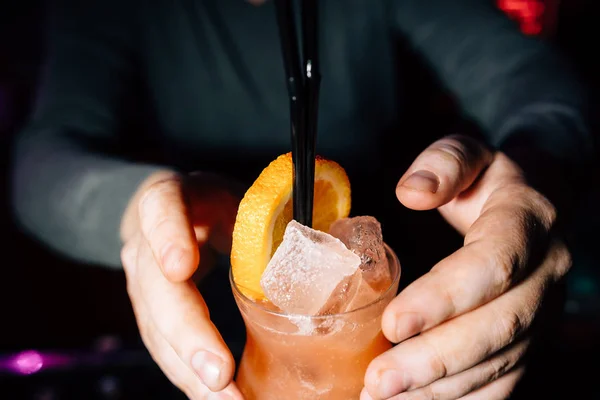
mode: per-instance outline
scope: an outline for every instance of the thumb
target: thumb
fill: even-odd
[[[157,266],[153,255],[149,250],[148,243],[144,242],[138,249],[138,267],[135,274],[128,277],[129,292],[132,300],[144,342],[157,362],[170,373],[173,378],[189,388],[198,388],[197,392],[201,391],[196,382],[196,378],[212,391],[220,391],[226,388],[232,381],[235,369],[235,361],[224,340],[211,320],[207,305],[193,282],[189,280],[184,282],[169,282]],[[215,395],[201,398],[226,398]],[[178,356],[180,363],[172,359],[174,355]]]
[[[491,163],[493,156],[492,152],[482,143],[472,138],[458,135],[452,135],[437,141],[420,154],[399,181],[396,190],[396,194],[400,202],[408,208],[416,210],[428,210],[442,206],[470,187],[484,169]]]
[[[199,253],[197,240],[189,218],[188,208],[184,197],[182,180],[178,177],[172,177],[154,183],[145,191],[140,200],[138,207],[141,230],[145,239],[148,243],[164,275],[171,281],[183,281],[189,279],[197,268],[199,261]]]

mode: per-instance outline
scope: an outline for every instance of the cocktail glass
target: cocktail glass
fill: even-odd
[[[247,340],[237,373],[236,381],[246,400],[297,399],[310,399],[345,400],[358,399],[364,384],[364,375],[371,360],[393,346],[382,334],[381,321],[383,311],[397,293],[400,274],[400,264],[396,255],[389,246],[384,245],[393,283],[373,302],[357,309],[342,313],[320,316],[291,315],[280,312],[269,302],[255,302],[244,295],[237,287],[230,270],[230,279],[234,296],[246,326]]]

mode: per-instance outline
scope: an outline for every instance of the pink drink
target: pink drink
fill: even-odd
[[[230,273],[230,279],[234,296],[246,325],[247,341],[239,368],[236,380],[246,400],[295,399],[320,399],[343,400],[358,399],[363,386],[365,372],[371,360],[391,347],[391,343],[383,336],[381,329],[381,318],[385,308],[397,293],[400,274],[400,266],[397,256],[388,246],[384,245],[391,281],[389,287],[378,294],[374,301],[350,311],[327,315],[296,315],[283,312],[269,302],[255,302],[243,295],[235,284]],[[356,296],[362,296],[361,287]]]

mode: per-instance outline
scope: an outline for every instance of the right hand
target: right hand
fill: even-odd
[[[121,233],[124,243],[121,255],[127,281],[127,288],[143,342],[155,361],[172,383],[192,399],[243,399],[233,380],[235,364],[232,355],[210,318],[207,307],[193,280],[207,272],[210,251],[228,252],[239,199],[219,181],[210,175],[182,176],[168,172],[152,175],[140,187],[123,216]]]

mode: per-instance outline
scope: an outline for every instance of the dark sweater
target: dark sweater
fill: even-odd
[[[39,93],[31,119],[18,138],[14,156],[15,168],[13,202],[19,222],[38,239],[66,256],[99,265],[120,266],[119,222],[125,206],[140,182],[158,168],[168,167],[183,170],[212,170],[249,184],[269,161],[290,149],[288,103],[273,2],[256,8],[242,0],[104,0],[98,1],[56,0],[50,17],[48,50]],[[322,0],[320,43],[322,80],[317,152],[338,161],[348,170],[353,185],[355,212],[380,216],[378,202],[394,198],[393,188],[378,179],[393,160],[389,155],[404,153],[404,145],[386,149],[386,137],[396,136],[396,143],[408,143],[426,134],[435,140],[435,133],[402,130],[409,98],[400,89],[407,83],[399,72],[405,61],[395,56],[399,42],[407,42],[428,63],[443,86],[455,96],[465,117],[475,122],[490,145],[501,148],[510,139],[523,139],[528,145],[575,166],[586,160],[591,149],[584,92],[553,49],[544,42],[521,35],[516,26],[486,0]]]

